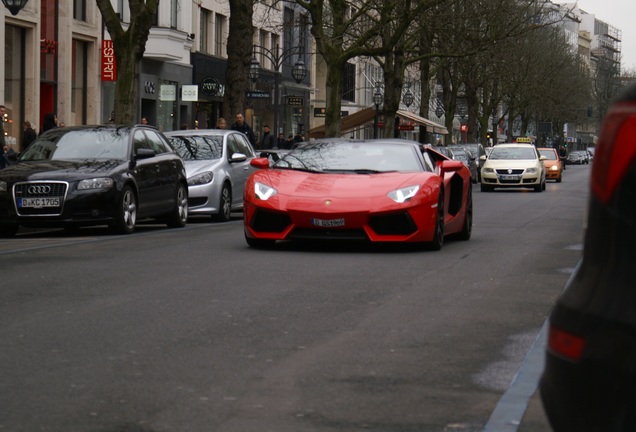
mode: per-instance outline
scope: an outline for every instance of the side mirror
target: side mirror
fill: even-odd
[[[250,165],[255,168],[260,169],[264,169],[269,167],[270,163],[269,159],[265,157],[266,158],[255,158],[250,161]]]
[[[241,162],[247,160],[247,156],[245,154],[241,153],[235,153],[231,155],[230,160],[229,158],[230,163]]]
[[[138,150],[137,148],[135,155],[135,159],[146,159],[154,157],[156,154],[153,150],[145,148],[139,148]]]
[[[446,172],[455,172],[460,170],[465,167],[464,163],[460,161],[454,160],[444,160],[441,164],[441,171]]]

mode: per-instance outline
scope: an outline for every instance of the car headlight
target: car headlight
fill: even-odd
[[[495,172],[493,168],[484,167],[482,171],[485,173],[493,173]]]
[[[211,183],[213,179],[213,173],[211,172],[205,172],[196,175],[192,177],[188,178],[188,185],[191,186],[200,185],[204,184]]]
[[[550,168],[550,170],[555,171],[556,171],[560,168],[556,165],[552,165]]]
[[[526,173],[531,174],[537,173],[537,168],[528,168],[526,171]]]
[[[108,189],[113,186],[114,182],[112,178],[94,178],[90,179],[81,180],[78,185],[78,190],[89,190],[104,189]]]
[[[388,197],[395,201],[397,203],[403,203],[411,199],[416,194],[420,187],[419,185],[413,185],[395,190],[388,193]]]
[[[7,182],[4,181],[0,181],[0,192],[7,192],[8,188]]]
[[[259,182],[255,182],[254,189],[255,187],[255,193],[257,197],[264,201],[277,194],[277,190],[274,188],[265,184]]]

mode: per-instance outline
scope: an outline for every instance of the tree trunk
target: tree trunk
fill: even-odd
[[[249,88],[249,80],[248,73],[252,56],[253,26],[252,22],[253,16],[254,0],[229,0],[230,6],[229,32],[227,43],[227,51],[226,88],[223,107],[223,115],[231,119],[238,113],[244,114],[247,107],[247,92]]]
[[[343,72],[345,67],[343,63],[331,62],[326,57],[324,61],[331,65],[327,69],[326,86],[325,137],[340,137],[341,133],[340,126],[342,87]]]

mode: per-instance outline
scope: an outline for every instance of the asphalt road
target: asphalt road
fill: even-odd
[[[441,252],[347,244],[319,245],[284,244],[272,251],[251,250],[244,242],[240,215],[229,223],[215,224],[197,220],[180,230],[145,224],[131,236],[110,236],[103,228],[83,229],[73,234],[60,231],[23,231],[14,239],[0,241],[0,431],[129,432],[334,432],[550,431],[535,392],[542,356],[541,330],[560,291],[580,257],[590,166],[569,166],[562,184],[549,183],[545,192],[505,191],[482,194],[476,184],[474,236],[469,242],[447,242]]]

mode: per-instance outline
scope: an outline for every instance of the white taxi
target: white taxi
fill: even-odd
[[[521,143],[512,143],[510,144],[499,144],[494,147],[488,156],[481,156],[481,192],[491,192],[496,188],[533,188],[537,193],[546,189],[546,174],[543,162],[546,156],[541,156],[534,145]]]

